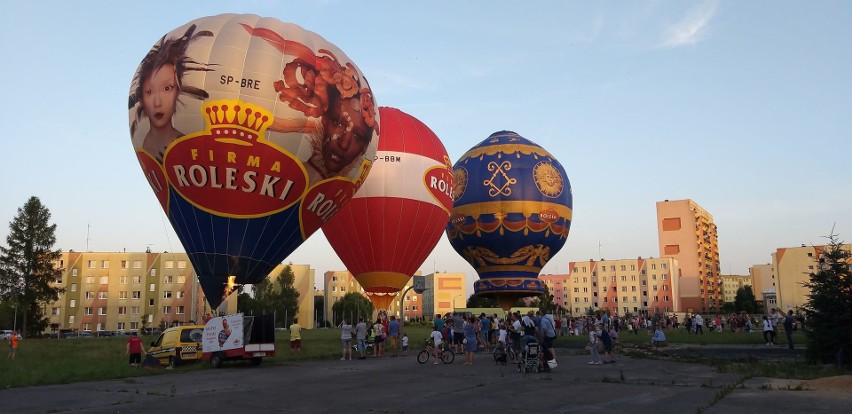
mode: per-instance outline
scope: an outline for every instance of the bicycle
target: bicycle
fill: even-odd
[[[510,341],[508,343],[501,345],[495,346],[491,353],[495,362],[505,365],[510,362],[514,363],[517,359],[515,350]],[[504,354],[501,358],[500,353]]]
[[[427,340],[426,347],[419,353],[417,357],[417,361],[421,364],[425,364],[435,353],[435,347],[431,342]],[[449,350],[445,349],[441,349],[441,361],[445,364],[449,364],[453,363],[455,357],[453,352]]]

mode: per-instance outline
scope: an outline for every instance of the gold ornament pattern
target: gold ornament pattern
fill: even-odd
[[[509,196],[512,192],[510,186],[517,183],[517,179],[511,177],[506,173],[512,169],[512,164],[508,161],[504,161],[498,164],[497,162],[492,161],[487,164],[488,171],[492,172],[492,176],[483,182],[483,185],[489,187],[488,192],[489,196],[494,197],[500,195]],[[495,185],[495,180],[501,176],[506,182],[501,186]]]
[[[468,182],[468,174],[467,170],[462,167],[458,167],[453,172],[454,180],[453,197],[453,201],[458,201],[462,196],[467,186]]]
[[[539,162],[533,169],[533,174],[534,182],[542,195],[552,198],[558,197],[562,192],[564,187],[562,177],[558,169],[553,166],[550,162]]]
[[[500,265],[519,264],[520,262],[527,261],[522,265],[529,266],[536,266],[536,261],[540,262],[538,266],[542,267],[549,261],[550,255],[550,247],[540,244],[525,246],[512,253],[510,257],[501,257],[497,254],[489,249],[479,246],[468,246],[463,252],[462,256],[472,265],[476,268],[480,268],[489,265]]]

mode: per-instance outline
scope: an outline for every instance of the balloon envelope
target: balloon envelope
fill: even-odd
[[[322,228],[332,247],[362,287],[377,308],[385,309],[436,246],[447,223],[452,205],[453,178],[448,155],[439,138],[425,125],[414,117],[394,108],[382,107],[378,110],[383,124],[374,165],[364,184],[348,204]]]
[[[545,149],[511,131],[502,131],[493,134],[463,155],[453,167],[455,181],[453,214],[447,227],[447,235],[453,248],[474,267],[480,278],[474,285],[475,294],[496,297],[504,309],[510,308],[516,298],[540,295],[544,290],[543,283],[536,278],[541,269],[564,245],[571,225],[573,200],[569,180],[561,164]]]
[[[197,19],[164,35],[143,58],[132,81],[128,104],[132,144],[144,173],[190,258],[210,305],[215,308],[225,296],[229,277],[237,284],[258,282],[344,205],[358,189],[371,167],[379,137],[378,110],[365,77],[341,50],[317,35],[292,24],[253,15],[224,14]]]

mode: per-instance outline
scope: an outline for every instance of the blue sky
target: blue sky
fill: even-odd
[[[162,35],[196,18],[223,13],[250,13],[294,23],[317,33],[343,50],[368,77],[379,105],[398,108],[420,119],[442,139],[453,161],[496,130],[512,130],[548,149],[565,166],[574,190],[574,219],[569,240],[542,273],[566,273],[569,261],[658,256],[655,203],[665,199],[693,199],[713,215],[718,228],[722,273],[746,274],[750,265],[769,262],[775,248],[824,243],[833,226],[843,240],[852,241],[852,47],[852,3],[841,1],[641,1],[583,2],[563,1],[295,2],[260,1],[16,2],[5,6],[0,31],[0,79],[4,80],[0,111],[4,188],[0,203],[3,244],[16,210],[35,194],[52,211],[60,249],[103,251],[183,250],[142,175],[130,143],[126,108],[130,81],[141,58]],[[318,272],[344,269],[319,231],[285,261],[311,264]],[[443,238],[420,270],[466,272],[471,283],[476,275]]]

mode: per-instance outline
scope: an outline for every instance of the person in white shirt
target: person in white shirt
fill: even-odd
[[[351,344],[353,327],[348,321],[344,319],[340,325],[341,332],[342,354],[341,360],[352,360],[352,348]]]
[[[442,362],[441,357],[441,348],[443,340],[443,336],[437,326],[433,326],[433,330],[430,336],[433,342],[434,354],[436,361],[434,364],[439,364]]]

